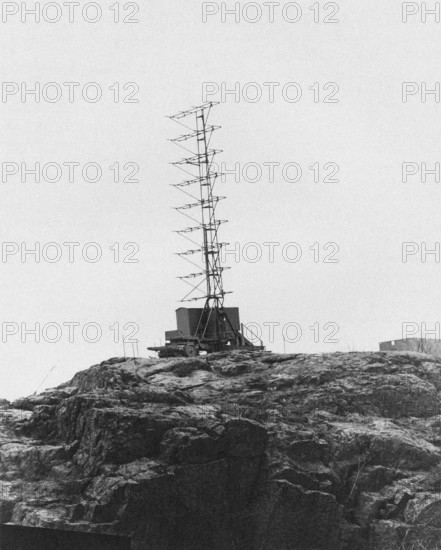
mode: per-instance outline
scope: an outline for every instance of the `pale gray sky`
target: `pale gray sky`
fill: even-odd
[[[231,169],[234,164],[297,163],[304,173],[299,183],[284,181],[280,168],[271,183],[266,172],[256,183],[230,176],[217,189],[229,198],[218,207],[220,216],[231,220],[223,229],[223,239],[242,250],[250,242],[260,243],[265,254],[255,264],[228,256],[232,269],[225,274],[225,289],[234,291],[225,304],[240,307],[243,322],[278,322],[274,343],[268,343],[269,331],[263,326],[269,350],[283,351],[282,326],[296,322],[304,331],[298,343],[286,343],[286,351],[314,352],[355,349],[377,349],[378,341],[400,337],[402,322],[440,322],[440,265],[431,258],[424,265],[416,255],[401,263],[402,242],[425,242],[430,247],[441,240],[440,205],[441,183],[422,183],[417,176],[401,182],[402,162],[441,162],[441,104],[429,95],[425,104],[417,94],[402,102],[402,82],[426,82],[428,89],[441,80],[439,54],[441,43],[440,24],[413,15],[403,24],[401,1],[339,1],[338,24],[323,23],[325,1],[321,3],[320,23],[314,23],[313,2],[299,2],[303,13],[298,23],[289,23],[276,8],[274,24],[269,22],[266,8],[259,23],[221,21],[221,9],[202,23],[202,2],[177,0],[141,3],[136,24],[113,23],[115,3],[105,0],[100,21],[88,24],[79,13],[69,24],[66,8],[59,23],[20,21],[20,13],[2,19],[0,37],[0,71],[2,83],[26,83],[28,89],[41,82],[41,101],[3,93],[16,89],[13,84],[1,91],[1,163],[80,163],[96,162],[104,169],[100,182],[85,182],[80,173],[71,184],[65,171],[59,182],[20,180],[20,172],[3,181],[0,222],[1,243],[25,244],[79,242],[72,264],[65,246],[61,260],[52,264],[44,259],[58,252],[47,248],[39,264],[29,256],[21,263],[19,252],[2,258],[0,326],[19,331],[0,342],[0,396],[11,398],[33,392],[57,360],[59,364],[46,383],[53,386],[94,363],[125,353],[121,342],[114,342],[115,324],[138,323],[139,355],[146,355],[146,346],[161,342],[164,331],[175,327],[174,311],[186,288],[176,277],[187,272],[186,263],[172,254],[186,247],[172,231],[186,224],[170,207],[182,204],[182,196],[168,184],[179,182],[180,175],[169,163],[180,158],[180,151],[166,140],[178,135],[181,129],[165,116],[201,103],[203,82],[243,89],[249,83],[279,82],[272,104],[266,94],[257,103],[218,94],[208,98],[223,102],[213,111],[212,122],[223,126],[212,143],[224,152],[220,159]],[[332,82],[339,85],[338,103],[322,103],[314,103],[311,85]],[[139,164],[138,183],[113,183],[114,162]],[[339,264],[315,263],[310,245],[337,243]],[[337,163],[339,183],[314,183],[310,165]],[[322,329],[317,344],[309,327],[338,323],[338,344],[325,343]],[[120,83],[120,99],[135,90],[122,88],[127,81],[139,84],[138,103],[114,103],[115,83]],[[49,343],[55,334],[42,328],[47,324],[80,323],[71,342],[66,324],[58,343]],[[82,246],[93,241],[100,245],[104,257],[96,263],[85,262],[81,254]],[[80,95],[87,82],[97,82],[104,93],[100,101],[88,104]],[[125,243],[139,245],[138,263],[113,262],[117,242],[123,259],[132,249],[122,250]],[[283,246],[296,241],[304,252],[301,261],[292,264],[282,257]],[[280,92],[285,84],[295,82],[302,86],[302,99],[295,103],[286,101]],[[86,323],[99,323],[103,333],[98,343],[88,343],[80,333]],[[40,322],[40,343],[22,332],[21,322],[28,328]],[[58,88],[43,87],[49,82],[58,83],[64,95],[57,103],[47,101]],[[273,263],[269,262],[264,242],[278,242]],[[74,101],[69,104],[65,82],[77,82]],[[120,2],[121,17],[127,17],[135,6]]]

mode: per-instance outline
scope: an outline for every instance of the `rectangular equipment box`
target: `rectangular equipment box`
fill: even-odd
[[[0,550],[130,550],[131,546],[131,539],[127,537],[89,533],[74,531],[70,531],[9,525],[0,525]]]
[[[182,331],[178,330],[173,330],[171,331],[166,331],[165,334],[165,338],[167,341],[175,339],[184,338]]]
[[[177,328],[184,338],[188,337],[195,336],[203,308],[180,308],[176,310]],[[240,331],[240,327],[239,308],[233,307],[223,309],[228,317],[235,331]],[[208,338],[215,336],[215,319],[214,312],[210,318],[205,336]],[[227,322],[225,326],[227,332],[232,332]],[[232,333],[230,337],[234,337]]]

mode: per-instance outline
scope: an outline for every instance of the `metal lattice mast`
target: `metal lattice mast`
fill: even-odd
[[[220,173],[214,169],[214,159],[221,151],[209,147],[213,132],[221,127],[207,124],[212,107],[218,103],[210,102],[170,117],[191,132],[170,140],[192,155],[172,164],[191,177],[173,186],[189,196],[193,201],[175,209],[196,224],[176,232],[198,247],[177,254],[198,268],[198,272],[191,273],[179,278],[191,286],[190,290],[181,301],[205,300],[204,310],[209,310],[208,315],[223,308],[225,292],[223,286],[222,274],[225,268],[221,264],[220,250],[229,243],[219,242],[218,234],[220,225],[228,221],[216,219],[216,208],[220,200],[225,198],[214,194],[214,186]],[[193,127],[184,123],[182,119],[193,119]],[[202,266],[193,260],[199,256]]]

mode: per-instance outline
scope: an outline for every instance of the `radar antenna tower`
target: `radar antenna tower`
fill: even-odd
[[[195,246],[185,251],[176,253],[198,269],[195,272],[179,277],[183,281],[192,287],[180,302],[204,300],[204,309],[199,321],[198,332],[201,338],[219,339],[222,335],[222,324],[230,324],[228,318],[223,312],[225,294],[231,293],[225,291],[223,285],[223,271],[230,268],[222,266],[221,257],[221,250],[230,243],[219,241],[218,233],[221,225],[228,221],[216,218],[216,210],[218,203],[227,197],[215,195],[214,190],[217,179],[221,175],[214,160],[221,150],[212,148],[211,141],[214,132],[222,127],[208,124],[212,108],[219,102],[209,102],[169,117],[189,131],[170,141],[185,150],[190,155],[172,164],[186,174],[187,179],[172,185],[193,200],[174,209],[192,221],[192,225],[176,232]],[[210,322],[215,315],[215,322]]]
[[[229,244],[219,240],[219,227],[228,221],[217,219],[216,210],[219,202],[226,197],[216,195],[214,189],[216,181],[221,174],[213,160],[222,151],[212,148],[211,143],[213,133],[221,127],[209,124],[209,118],[212,108],[219,103],[210,102],[169,117],[186,129],[185,133],[170,141],[182,148],[188,154],[184,158],[172,164],[185,173],[187,179],[172,185],[184,193],[190,200],[183,205],[176,207],[177,211],[191,221],[191,225],[176,231],[182,237],[191,244],[191,248],[177,254],[198,269],[179,278],[191,287],[181,302],[205,301],[203,307],[181,307],[176,310],[177,330],[165,331],[165,345],[149,347],[149,350],[157,352],[160,357],[195,357],[202,353],[209,353],[239,349],[258,351],[264,350],[263,342],[244,325],[240,323],[239,307],[224,307],[225,295],[231,293],[225,291],[223,285],[223,271],[229,268],[222,265],[221,250]],[[259,341],[260,345],[255,345],[250,339]]]

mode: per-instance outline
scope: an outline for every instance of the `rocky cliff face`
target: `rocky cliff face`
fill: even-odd
[[[357,353],[322,355],[276,355],[265,353],[237,352],[190,359],[157,360],[147,359],[111,359],[80,373],[61,387],[18,401],[0,411],[0,523],[131,535],[133,550],[401,550],[441,548],[441,421],[439,414],[441,383],[441,359],[417,353]]]

